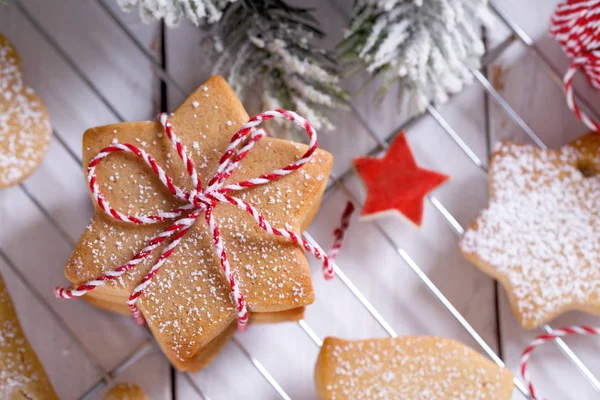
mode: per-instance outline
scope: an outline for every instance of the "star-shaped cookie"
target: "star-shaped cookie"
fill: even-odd
[[[499,143],[492,156],[489,173],[490,197],[489,203],[471,225],[460,242],[460,248],[465,257],[482,270],[500,281],[506,290],[513,310],[524,328],[534,328],[548,322],[558,315],[569,310],[579,310],[600,316],[600,167],[600,135],[590,132],[570,145],[554,150],[542,150],[530,145],[510,143]]]
[[[422,168],[417,165],[404,133],[399,133],[383,158],[371,157],[359,157],[354,160],[355,167],[367,189],[367,198],[361,213],[361,217],[375,217],[390,213],[404,217],[417,226],[421,226],[424,206],[424,199],[427,194],[446,181],[449,177],[440,173]]]
[[[0,188],[16,184],[20,182],[30,175],[41,162],[47,150],[52,132],[47,112],[40,98],[34,93],[32,89],[26,86],[23,79],[23,69],[15,47],[0,33]]]
[[[355,400],[400,399],[412,400],[423,399],[439,400],[454,399],[485,400],[510,400],[513,389],[512,375],[509,370],[499,367],[462,343],[450,339],[424,336],[405,337],[351,341],[334,338],[326,338],[320,352],[315,371],[317,395],[320,400],[335,400],[350,399]]]
[[[228,340],[236,314],[229,284],[222,271],[211,233],[204,219],[199,218],[145,290],[138,303],[151,331],[170,360],[180,369],[194,370],[205,365],[209,359],[203,351],[214,355]],[[251,320],[268,321],[282,314],[296,319],[303,307],[315,301],[308,264],[303,249],[283,237],[268,234],[245,212],[229,204],[217,204],[213,212],[227,250],[227,256],[251,312]],[[193,160],[204,186],[214,174],[220,159],[232,136],[249,118],[239,100],[221,77],[213,77],[187,98],[169,119]],[[253,205],[274,225],[302,233],[317,211],[333,160],[331,154],[318,149],[311,160],[301,169],[275,181],[235,193],[239,197]],[[96,205],[96,213],[80,240],[66,267],[66,277],[77,286],[128,261],[150,239],[162,231],[169,222],[149,225],[133,225],[110,218]],[[179,205],[146,164],[130,154],[117,153],[100,163],[97,170],[98,181],[112,207],[127,214],[136,215],[171,209]],[[158,122],[132,122],[93,128],[85,132],[83,140],[83,166],[87,165],[100,150],[114,143],[132,143],[150,153],[180,187],[190,188],[189,177],[183,164],[164,133],[163,127]],[[227,181],[234,182],[260,176],[300,158],[307,149],[306,145],[267,137],[258,142]],[[151,256],[115,282],[92,290],[86,296],[91,302],[116,311],[126,309],[125,302],[143,276],[156,261],[162,249],[158,247]]]

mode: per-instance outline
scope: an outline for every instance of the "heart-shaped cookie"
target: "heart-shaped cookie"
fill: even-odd
[[[15,48],[4,36],[0,35],[0,188],[9,186],[20,182],[32,173],[41,162],[47,150],[52,132],[48,114],[40,98],[23,82],[23,72],[20,60]]]

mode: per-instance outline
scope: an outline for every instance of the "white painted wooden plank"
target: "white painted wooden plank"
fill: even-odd
[[[142,54],[136,51],[134,46],[94,1],[63,0],[60,7],[43,0],[21,0],[25,5],[43,24],[45,28],[60,44],[80,68],[92,79],[94,83],[107,98],[123,115],[128,120],[147,119],[154,114],[153,74],[149,63]],[[158,24],[145,25],[138,21],[131,27],[144,43],[150,45],[156,36]],[[136,21],[135,14],[125,14],[129,21]],[[94,18],[88,17],[94,14]]]

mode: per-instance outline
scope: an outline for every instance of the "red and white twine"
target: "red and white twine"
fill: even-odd
[[[529,346],[525,348],[521,356],[521,374],[530,392],[532,400],[538,400],[537,393],[529,376],[528,362],[534,349],[541,345],[552,341],[560,337],[575,335],[600,335],[600,328],[596,327],[582,326],[573,326],[569,327],[554,329],[550,332],[540,335],[534,340],[533,340]]]
[[[340,226],[334,230],[334,241],[333,245],[331,249],[328,253],[329,260],[331,261],[335,259],[339,253],[346,232],[349,227],[351,217],[355,209],[354,204],[350,201],[348,201],[345,209],[342,215],[341,220]]]
[[[316,133],[309,122],[294,112],[283,110],[275,110],[263,113],[251,118],[232,138],[220,160],[216,172],[204,189],[198,177],[194,164],[186,148],[175,134],[166,114],[160,114],[159,120],[174,148],[184,164],[191,180],[193,189],[189,192],[175,184],[150,154],[132,144],[114,144],[103,149],[88,163],[87,174],[90,190],[101,209],[114,219],[140,225],[151,224],[163,221],[175,220],[159,234],[147,242],[145,246],[127,262],[75,288],[55,288],[55,295],[60,298],[67,299],[78,297],[121,276],[148,257],[157,248],[169,240],[172,241],[163,249],[159,258],[133,291],[127,303],[136,322],[143,324],[144,319],[136,305],[137,301],[161,267],[173,252],[187,232],[203,213],[212,235],[215,248],[223,271],[229,283],[236,306],[239,330],[243,330],[248,322],[247,304],[240,290],[236,276],[232,271],[227,256],[226,247],[222,239],[218,225],[212,213],[218,203],[229,203],[250,214],[261,228],[270,234],[282,236],[302,247],[322,262],[325,277],[330,280],[334,275],[333,265],[328,256],[310,243],[300,235],[288,229],[273,227],[254,206],[229,194],[236,191],[265,184],[290,174],[304,166],[312,157],[318,145]],[[101,191],[96,179],[96,168],[101,161],[110,155],[119,152],[132,153],[143,160],[154,172],[160,180],[177,199],[185,201],[186,205],[167,211],[160,211],[153,215],[126,215],[112,208]],[[263,122],[275,118],[284,118],[304,128],[309,138],[309,148],[301,158],[281,168],[254,178],[226,185],[224,183],[257,142],[266,135],[264,130],[255,128]]]
[[[563,77],[566,100],[569,107],[582,122],[589,128],[595,131],[600,131],[600,125],[581,110],[578,106],[574,98],[572,83],[575,74],[578,69],[582,70],[593,87],[600,90],[600,0],[569,0],[559,4],[551,18],[550,34],[557,40],[570,59],[572,63]]]

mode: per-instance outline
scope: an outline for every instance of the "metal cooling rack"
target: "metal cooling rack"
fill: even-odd
[[[105,387],[112,384],[112,380],[134,364],[156,345],[149,332],[143,327],[147,340],[110,371],[103,368],[94,355],[72,331],[61,317],[0,247],[0,257],[46,309],[87,358],[102,377],[99,381],[79,396],[79,399],[91,399]],[[374,225],[402,260],[493,361],[501,367],[506,366],[501,359],[428,277],[406,251],[402,249],[377,221],[372,221]],[[453,129],[432,104],[427,105],[425,114],[410,118],[383,141],[350,103],[351,111],[367,132],[379,144],[368,153],[376,154],[387,148],[398,132],[407,129],[423,118],[432,117],[475,165],[487,176],[486,166]],[[543,69],[555,83],[562,87],[562,79],[548,60],[537,50],[531,38],[502,11],[490,3],[490,9],[512,32],[507,38],[486,52],[482,59],[482,71],[515,42],[521,41],[536,58]],[[23,15],[118,120],[123,121],[123,117],[88,76],[67,53],[59,43],[20,0],[10,1]],[[115,24],[148,60],[153,70],[162,81],[185,97],[187,93],[163,67],[103,0],[95,0]],[[548,148],[545,144],[496,90],[484,74],[478,70],[471,70],[473,75],[486,92],[527,135],[541,148]],[[375,320],[391,337],[398,337],[397,333],[386,320],[343,272],[339,265],[334,265],[336,275],[356,297]],[[234,337],[232,341],[272,387],[282,399],[292,399],[261,363]],[[44,207],[42,203],[27,187],[24,182],[18,186],[46,218],[60,236],[71,246],[75,246],[75,239],[70,236]],[[574,364],[596,391],[600,393],[600,382],[579,358],[560,338],[554,342],[570,361]],[[359,207],[362,206],[344,184],[345,178],[355,173],[351,168],[338,176],[332,175],[325,194],[329,195],[337,188]],[[464,233],[464,228],[433,194],[427,198],[459,237]],[[72,158],[74,168],[80,168],[81,160],[69,147],[61,134],[54,129],[54,136]],[[302,320],[297,324],[319,348],[323,342],[306,321]],[[181,374],[201,399],[210,399],[194,381],[189,373]],[[531,398],[527,388],[519,378],[514,377],[514,385],[526,400]],[[343,18],[350,19],[349,12],[335,0],[329,0],[334,8]],[[591,115],[595,115],[588,103],[577,95],[578,104]],[[547,332],[553,328],[545,324],[541,329]],[[307,240],[315,243],[310,234],[304,233]]]

